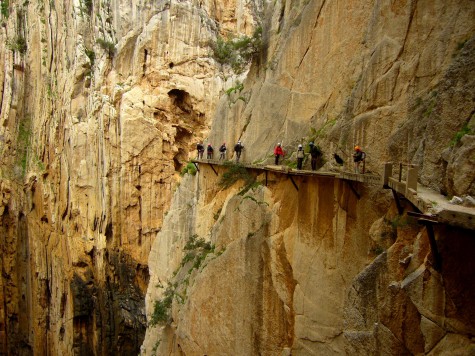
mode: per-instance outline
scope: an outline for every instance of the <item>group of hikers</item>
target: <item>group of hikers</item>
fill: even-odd
[[[311,159],[311,168],[314,172],[317,168],[317,162],[322,155],[322,151],[318,145],[314,144],[314,142],[309,142],[309,152]],[[355,166],[355,173],[365,173],[363,167],[363,172],[361,172],[360,167],[361,162],[364,162],[366,155],[362,150],[360,146],[355,146],[353,155],[353,159]],[[297,158],[297,169],[301,170],[303,166],[303,162],[305,157],[305,153],[302,144],[299,143],[296,156]],[[275,165],[279,165],[279,160],[285,156],[285,153],[280,142],[274,148]],[[236,162],[239,162],[244,147],[239,140],[234,147],[234,151],[236,155]],[[220,155],[218,160],[226,160],[226,155],[227,149],[225,141],[219,148]],[[200,141],[197,145],[198,159],[203,159],[205,148],[203,144]],[[214,149],[210,143],[206,148],[208,160],[213,159]],[[341,165],[344,163],[343,159],[335,153],[333,155],[337,163]]]
[[[236,161],[239,162],[241,154],[242,151],[244,147],[241,142],[242,141],[238,141],[234,147],[234,151],[236,152]],[[226,160],[226,157],[227,147],[225,142],[220,146],[219,151],[220,153],[219,160]],[[205,150],[204,146],[201,142],[197,144],[198,159],[203,159],[204,150]],[[214,149],[211,144],[208,144],[207,149],[206,147],[207,154],[207,158],[208,160],[213,159]]]

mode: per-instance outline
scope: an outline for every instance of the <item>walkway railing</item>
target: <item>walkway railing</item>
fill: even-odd
[[[430,221],[433,223],[441,223],[461,227],[467,229],[475,229],[475,208],[451,204],[445,196],[433,190],[418,184],[418,166],[411,164],[400,164],[396,165],[397,169],[395,171],[393,163],[386,163],[384,167],[383,180],[383,187],[392,190],[393,194],[399,213],[402,214],[403,208],[398,194],[402,195],[407,200],[420,211],[420,213],[410,212],[407,214],[418,217],[418,221]]]
[[[359,174],[348,172],[339,172],[300,170],[281,165],[267,165],[257,164],[239,163],[246,168],[284,174],[291,176],[305,176],[328,177],[371,184],[380,185],[381,183],[381,178],[379,175],[366,173],[364,174]],[[191,161],[196,164],[204,164],[224,166],[226,162],[235,162],[233,161],[226,161],[202,159],[198,160],[196,159]]]
[[[418,166],[413,164],[409,164],[399,163],[399,168],[397,173],[397,177],[393,177],[393,163],[389,162],[384,164],[383,183],[384,188],[390,188],[402,194],[406,195],[413,194],[417,194],[417,186],[418,170]]]

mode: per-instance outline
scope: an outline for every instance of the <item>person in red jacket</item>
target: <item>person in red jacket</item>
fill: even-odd
[[[280,156],[284,156],[285,154],[281,146],[281,143],[278,143],[274,150],[275,160],[275,165],[278,165],[279,160]]]

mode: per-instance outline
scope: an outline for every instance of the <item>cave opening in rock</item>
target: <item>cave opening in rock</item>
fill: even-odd
[[[186,153],[184,149],[180,148],[178,152],[173,158],[174,167],[176,172],[181,172],[182,169],[186,161]]]
[[[189,93],[183,90],[177,89],[173,89],[168,92],[169,97],[172,101],[173,105],[178,108],[182,111],[186,113],[191,113],[192,109],[191,99]]]

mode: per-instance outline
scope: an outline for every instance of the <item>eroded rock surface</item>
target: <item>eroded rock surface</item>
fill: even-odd
[[[2,354],[131,354],[159,352],[174,354],[376,354],[473,352],[472,291],[464,281],[473,279],[471,232],[435,226],[443,269],[435,269],[425,229],[396,214],[390,195],[380,189],[321,178],[297,179],[298,191],[286,177],[274,176],[268,183],[237,196],[240,182],[224,190],[214,172],[205,166],[196,177],[177,175],[194,154],[195,143],[229,144],[228,158],[237,139],[244,141],[244,162],[270,163],[275,142],[282,142],[287,153],[284,165],[292,163],[297,144],[314,140],[323,148],[325,169],[351,170],[353,145],[358,144],[367,152],[366,170],[377,174],[385,161],[419,164],[419,182],[445,195],[474,195],[474,53],[475,5],[473,1],[260,1],[124,1],[7,1],[1,5],[0,100],[0,201],[2,265],[0,319]],[[262,26],[262,49],[240,75],[214,60],[211,44],[220,36],[251,34]],[[169,282],[177,283],[167,327],[148,327],[156,301],[163,298]],[[183,259],[190,250],[183,250],[192,235],[214,245],[197,265]],[[344,158],[342,167],[333,163],[333,152]]]

